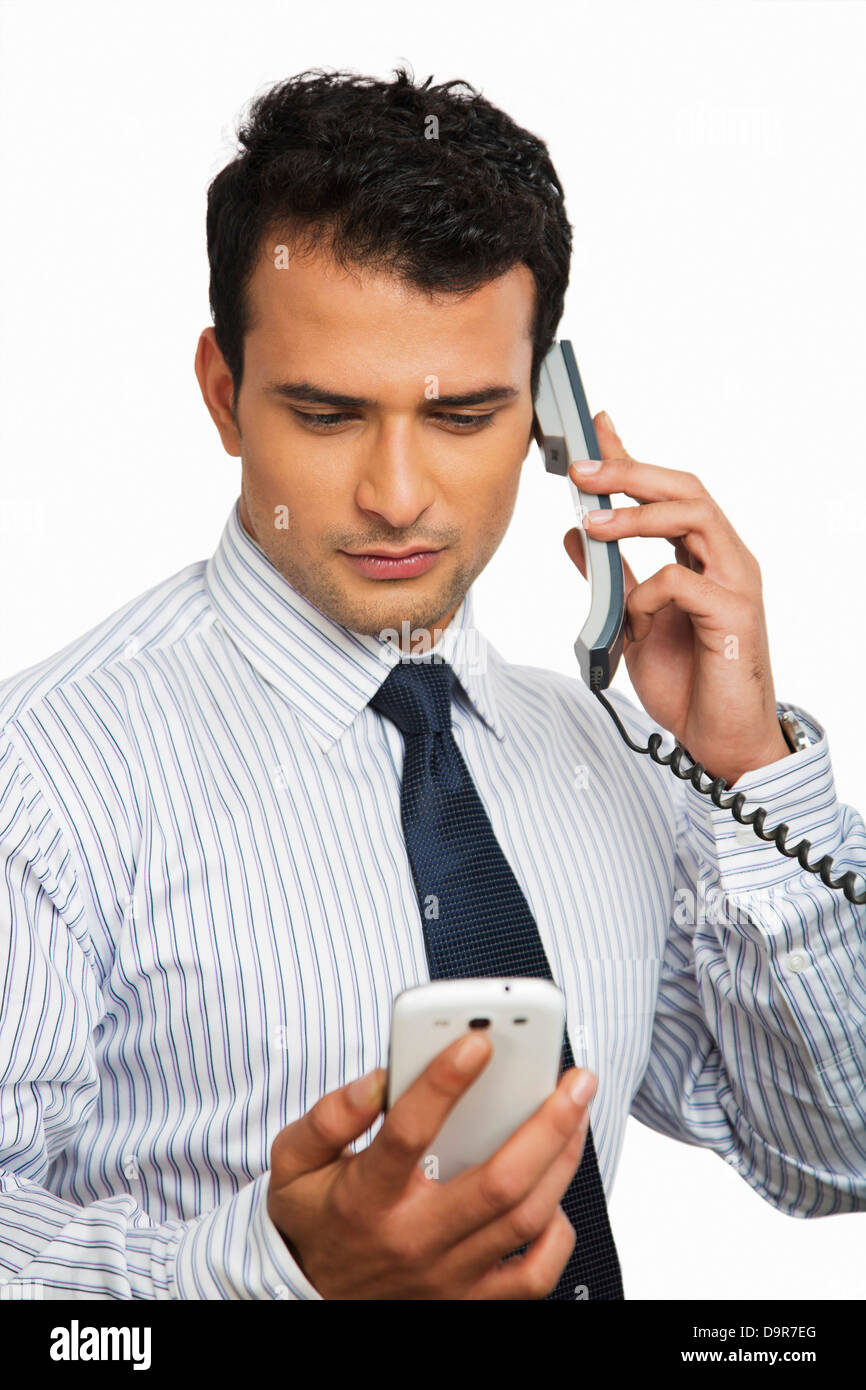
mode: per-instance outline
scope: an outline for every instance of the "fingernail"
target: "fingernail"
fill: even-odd
[[[614,433],[616,432],[612,420],[606,411],[601,411],[601,418],[607,429]]]
[[[597,472],[601,465],[602,460],[588,459],[581,459],[574,462],[575,471],[581,474],[587,474]]]
[[[594,524],[604,524],[613,519],[614,515],[613,509],[594,509],[587,511],[584,520],[584,527],[587,523]]]
[[[582,1071],[572,1087],[570,1092],[572,1100],[579,1105],[586,1105],[594,1093],[595,1079],[590,1071]]]
[[[484,1036],[476,1033],[464,1039],[454,1055],[453,1062],[458,1071],[467,1072],[473,1070],[483,1055],[487,1053],[489,1046]]]
[[[368,1109],[381,1099],[382,1089],[382,1078],[378,1069],[366,1074],[348,1085],[347,1093],[351,1103],[359,1109]]]

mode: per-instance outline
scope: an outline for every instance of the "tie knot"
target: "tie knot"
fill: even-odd
[[[420,661],[410,660],[397,663],[369,703],[391,721],[406,735],[426,734],[451,729],[451,706],[454,672],[449,663],[442,661]]]

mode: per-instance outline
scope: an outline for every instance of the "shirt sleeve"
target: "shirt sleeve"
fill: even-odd
[[[757,836],[689,784],[663,772],[679,790],[675,890],[647,1070],[632,1103],[632,1115],[658,1132],[715,1150],[768,1202],[786,1214],[803,1218],[866,1210],[866,910]],[[850,869],[858,874],[854,889],[863,892],[866,875],[866,827],[858,811],[837,800],[826,732],[808,713],[793,705],[814,745],[744,774],[730,790],[746,794],[742,814],[766,807],[765,832],[787,823],[789,848],[808,838],[810,865],[830,854],[834,882]]]
[[[81,1206],[54,1195],[43,1185],[50,1163],[71,1144],[98,1099],[100,1081],[92,1035],[105,1011],[73,858],[48,804],[16,752],[7,730],[0,732],[0,1077],[0,1286],[40,1287],[40,1296],[50,1299],[321,1299],[289,1252],[267,1211],[268,1171],[213,1209],[190,1220],[153,1221],[133,1196],[125,1192]]]

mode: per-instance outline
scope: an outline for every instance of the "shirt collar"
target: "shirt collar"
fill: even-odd
[[[327,751],[370,700],[401,656],[391,642],[347,628],[329,618],[285,579],[243,527],[235,499],[217,548],[205,565],[205,586],[217,617],[236,647],[259,674],[290,701],[320,746]],[[474,601],[471,587],[438,643],[429,649],[449,661],[472,707],[501,741],[505,736],[493,688],[490,656],[495,652],[474,622]]]

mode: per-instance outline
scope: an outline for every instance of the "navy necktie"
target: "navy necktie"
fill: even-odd
[[[449,664],[437,659],[400,661],[369,703],[402,730],[405,750],[401,794],[402,823],[419,902],[431,979],[512,976],[553,978],[532,912],[499,844],[475,786],[452,734],[451,711],[454,671]],[[621,1276],[590,1128],[587,1133],[581,1164],[560,1204],[577,1232],[574,1250],[550,1299],[623,1299]],[[565,1032],[561,1070],[574,1066],[570,1042]],[[437,915],[427,915],[431,894],[437,904]]]

